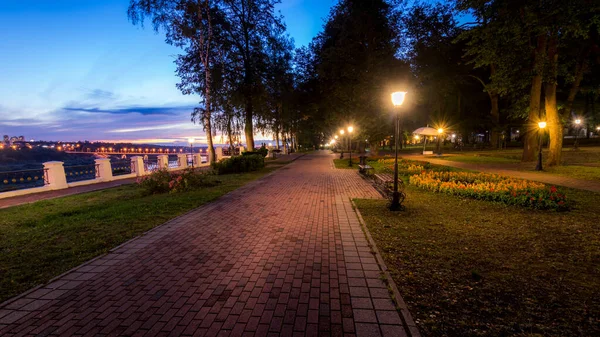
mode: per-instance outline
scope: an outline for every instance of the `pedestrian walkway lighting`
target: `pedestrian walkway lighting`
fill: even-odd
[[[543,134],[545,127],[546,129],[547,124],[545,121],[541,121],[538,123],[539,131],[539,145],[538,160],[537,165],[535,169],[537,171],[542,171],[543,169],[542,162],[542,158]]]
[[[444,129],[443,128],[439,128],[437,129],[438,135],[438,152],[438,156],[442,156],[441,143],[442,134],[444,133]]]
[[[193,147],[194,139],[195,138],[192,137],[188,138],[188,141],[190,145],[190,154],[192,161],[192,169],[194,168],[193,151]]]
[[[344,150],[343,148],[344,144],[343,140],[343,136],[345,132],[344,129],[340,129],[339,134],[340,132],[341,142],[342,142],[340,147],[341,149],[340,159],[343,159]]]
[[[349,167],[352,167],[352,137],[351,135],[354,129],[353,126],[348,126],[347,128],[348,134],[349,152]]]
[[[580,128],[581,122],[582,122],[580,118],[577,118],[574,120],[576,135],[573,149],[576,150],[578,149],[578,137],[580,132]]]
[[[404,101],[407,92],[395,92],[391,94],[392,102],[395,108],[395,153],[394,176],[394,184],[393,188],[392,201],[390,205],[390,210],[395,211],[402,210],[402,206],[400,200],[400,193],[398,190],[398,153],[399,125],[399,111]]]

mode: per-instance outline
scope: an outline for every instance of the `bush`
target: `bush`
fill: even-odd
[[[194,171],[190,168],[179,172],[171,172],[165,169],[158,170],[145,177],[138,178],[137,183],[141,187],[149,194],[171,193],[182,192],[201,188],[214,186],[220,183],[219,181],[208,179],[208,174]]]
[[[436,192],[451,194],[475,199],[502,202],[509,205],[516,205],[538,209],[568,210],[570,206],[567,202],[566,196],[553,186],[549,188],[541,183],[501,176],[493,174],[462,172],[436,172],[428,171],[410,177],[410,183],[420,188]]]
[[[264,157],[261,155],[254,154],[246,155],[245,152],[243,156],[239,156],[233,157],[217,162],[213,162],[211,165],[214,170],[220,175],[225,174],[240,173],[254,171],[261,169],[265,166]]]

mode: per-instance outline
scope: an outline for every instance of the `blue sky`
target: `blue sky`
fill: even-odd
[[[150,27],[141,28],[128,22],[126,12],[129,0],[0,0],[0,135],[24,136],[28,139],[61,140],[67,141],[86,140],[118,140],[157,143],[175,142],[193,136],[201,140],[205,138],[201,127],[190,122],[190,112],[200,98],[193,96],[184,96],[174,87],[178,80],[174,73],[173,59],[179,50],[166,44],[162,35],[155,34]],[[296,46],[305,45],[319,32],[334,0],[285,0],[277,7],[284,16],[290,35],[295,39]]]

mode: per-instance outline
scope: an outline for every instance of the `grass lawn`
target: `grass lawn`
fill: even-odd
[[[600,167],[585,166],[577,165],[563,165],[565,166],[549,167],[544,167],[544,172],[562,176],[581,179],[589,180],[593,180],[600,181]]]
[[[570,212],[537,211],[524,208],[468,199],[423,191],[409,185],[406,189],[406,212],[394,213],[386,210],[386,200],[357,200],[357,205],[421,331],[424,336],[600,336],[600,202],[600,194],[567,189],[568,194],[576,203],[576,208]]]
[[[211,178],[223,182],[218,186],[187,192],[144,196],[141,189],[134,185],[129,185],[88,193],[47,200],[0,210],[0,302],[48,280],[96,256],[105,253],[112,248],[164,222],[221,196],[276,169],[280,164],[273,163],[261,171],[248,173],[217,176]]]
[[[336,168],[341,169],[353,169],[358,170],[359,160],[359,158],[354,158],[354,155],[352,159],[353,166],[351,168],[349,165],[349,158],[346,153],[344,159],[334,159],[334,164]],[[369,163],[370,165],[373,163]]]
[[[484,155],[453,155],[449,156],[442,156],[440,159],[451,161],[469,163],[490,163],[494,164],[498,163],[502,164],[507,163],[517,163],[520,161],[514,158],[506,157],[499,157]]]

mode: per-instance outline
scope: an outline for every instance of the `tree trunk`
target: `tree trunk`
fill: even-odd
[[[216,156],[214,148],[212,133],[211,112],[211,81],[210,72],[205,65],[206,72],[205,99],[205,113],[203,117],[204,121],[205,130],[207,138],[208,150],[209,158],[209,162],[213,162],[216,161]]]
[[[577,64],[574,76],[574,80],[569,91],[569,92],[565,106],[561,112],[561,117],[566,120],[570,119],[573,106],[575,98],[579,90],[582,79],[584,74],[587,69],[587,63],[586,61],[588,53],[584,53],[584,54]]]
[[[500,134],[498,130],[500,122],[499,101],[499,94],[494,90],[489,92],[489,95],[491,103],[491,118],[493,125],[490,136],[491,137],[490,142],[493,148],[499,148],[500,138]],[[495,74],[496,70],[495,64],[490,64],[490,72],[492,79]]]
[[[563,138],[563,126],[558,111],[556,103],[556,91],[557,85],[556,81],[557,77],[558,60],[557,39],[557,35],[556,33],[548,40],[548,55],[550,74],[549,82],[545,84],[545,104],[546,118],[549,134],[550,141],[549,144],[549,154],[547,162],[547,166],[553,166],[560,165],[561,161]]]
[[[495,92],[490,93],[491,105],[491,118],[494,125],[491,131],[491,142],[493,148],[499,148],[500,142],[500,133],[498,130],[500,122],[499,115],[499,95]]]
[[[232,118],[230,114],[227,118],[227,133],[229,141],[230,148],[232,155],[234,152],[234,141],[232,135],[233,132],[232,131],[231,120]]]
[[[526,130],[525,131],[524,147],[523,151],[522,160],[524,162],[534,161],[537,144],[537,123],[539,120],[539,116],[541,97],[543,73],[544,53],[546,49],[546,35],[538,35],[534,58],[534,73],[531,86],[529,112]]]
[[[245,128],[246,144],[249,151],[254,151],[254,147],[253,126],[253,110],[252,99],[251,95],[247,94],[246,101]]]
[[[379,142],[372,142],[370,148],[371,152],[370,150],[371,155],[375,156],[379,155]]]

